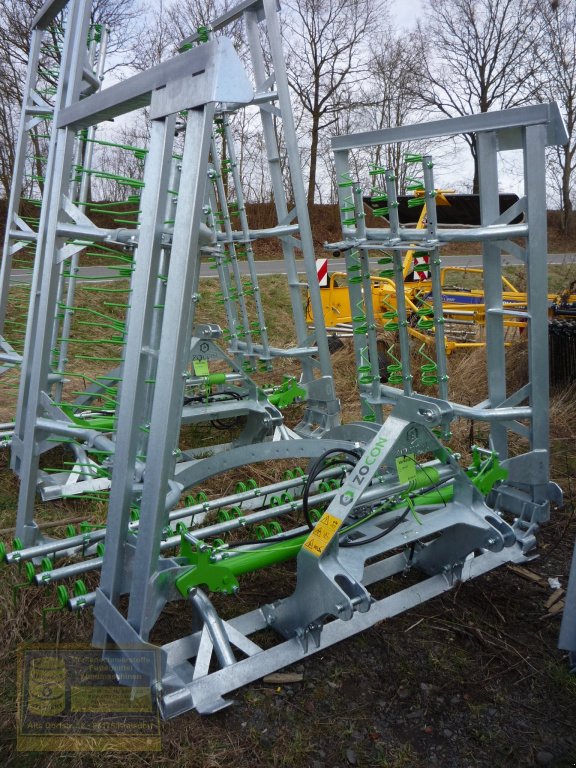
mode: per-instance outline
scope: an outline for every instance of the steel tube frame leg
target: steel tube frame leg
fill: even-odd
[[[163,527],[165,523],[165,499],[175,460],[174,456],[180,427],[181,409],[185,380],[182,374],[188,362],[193,312],[191,299],[199,260],[199,232],[207,182],[207,173],[214,104],[209,104],[202,108],[189,111],[182,163],[182,178],[187,181],[181,185],[175,220],[170,264],[166,289],[166,306],[160,346],[156,384],[150,426],[147,466],[142,495],[140,525],[135,554],[134,572],[139,578],[133,582],[128,612],[128,621],[145,640],[155,619],[153,576],[156,572]]]
[[[152,121],[150,150],[145,170],[145,185],[141,203],[141,227],[140,244],[136,255],[132,299],[135,306],[143,309],[132,312],[129,322],[118,413],[117,434],[105,545],[106,554],[100,585],[102,591],[114,605],[120,596],[123,573],[125,540],[133,494],[132,487],[138,447],[141,438],[140,427],[147,419],[147,414],[141,414],[141,405],[145,397],[145,372],[148,366],[146,350],[154,328],[154,314],[153,305],[156,294],[162,249],[161,245],[174,137],[175,117],[170,115],[167,119]],[[106,631],[95,621],[94,643],[102,646]]]

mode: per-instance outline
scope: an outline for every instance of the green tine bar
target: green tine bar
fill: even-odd
[[[439,247],[435,246],[430,253],[430,263],[429,267],[431,277],[435,324],[436,358],[438,377],[438,394],[441,399],[448,400],[448,378],[445,339],[441,277],[441,260]],[[427,213],[427,230],[430,240],[436,239],[437,221],[434,180],[433,175],[433,162],[430,156],[423,157],[422,165],[426,191]]]

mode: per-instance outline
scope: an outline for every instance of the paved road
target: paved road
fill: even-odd
[[[117,278],[115,270],[104,266],[97,267],[81,267],[78,279],[89,279],[93,281],[108,281]],[[262,276],[278,274],[286,274],[283,260],[255,261],[258,276]],[[482,266],[482,258],[479,254],[469,256],[444,256],[445,264],[451,266],[478,267]],[[576,254],[549,254],[548,259],[549,265],[559,265],[576,262]],[[12,270],[11,277],[11,283],[31,283],[30,273],[23,270]],[[329,258],[329,272],[345,271],[345,263],[343,258]],[[201,277],[205,278],[216,277],[217,273],[206,265],[201,266]],[[240,273],[247,276],[248,272],[246,262],[239,261]],[[503,264],[512,264],[519,263],[510,257],[504,255]],[[304,272],[304,263],[301,259],[296,262],[299,273]]]

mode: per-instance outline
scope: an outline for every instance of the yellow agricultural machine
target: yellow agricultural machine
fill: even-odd
[[[482,268],[454,266],[444,266],[441,270],[441,279],[446,350],[448,354],[459,348],[483,347],[486,316]],[[432,288],[426,255],[416,250],[408,250],[404,258],[404,297],[409,323],[409,334],[427,345],[435,343],[431,304]],[[328,331],[339,336],[351,335],[354,310],[350,304],[349,283],[355,276],[342,272],[328,273],[327,285],[321,288],[322,311]],[[568,336],[576,338],[576,280],[560,294],[548,294],[549,308],[551,344],[565,348],[565,340]],[[437,189],[436,201],[439,224],[479,225],[479,203],[476,195],[461,195]],[[371,280],[371,295],[375,320],[384,331],[396,331],[397,295],[393,275],[380,271]],[[527,305],[527,293],[520,290],[506,277],[502,275],[502,304],[506,312],[504,320],[508,342],[522,333],[526,326],[525,314]],[[399,213],[403,223],[415,223],[417,230],[426,226],[426,206],[418,188],[412,196],[399,196]],[[380,202],[373,197],[365,197],[364,202],[376,216],[381,215]],[[502,211],[511,205],[517,196],[508,194],[499,196]],[[315,322],[309,301],[307,307],[307,320],[311,325]],[[414,212],[417,205],[419,216],[415,222]],[[576,364],[569,364],[568,369],[576,368]]]
[[[463,267],[444,267],[441,272],[443,289],[442,293],[446,335],[446,349],[448,353],[460,347],[474,347],[484,345],[482,330],[485,324],[484,294],[482,287],[466,287],[466,283],[481,284],[483,269]],[[351,334],[352,311],[349,300],[348,277],[345,272],[334,272],[329,275],[327,286],[321,289],[321,295],[324,318],[329,331],[338,335]],[[404,297],[410,320],[409,334],[429,344],[434,342],[433,325],[431,319],[432,307],[429,301],[432,291],[430,279],[405,281]],[[390,278],[375,276],[371,278],[374,315],[383,330],[396,331],[394,318],[397,306],[397,297],[394,283]],[[526,310],[526,294],[518,290],[507,278],[503,277],[502,284],[503,304],[509,312],[504,323],[511,335],[527,325],[520,314]],[[313,315],[308,303],[307,312],[307,322],[314,323]],[[520,313],[516,317],[514,311]]]

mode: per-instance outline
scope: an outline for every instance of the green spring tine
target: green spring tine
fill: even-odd
[[[391,364],[387,365],[388,377],[388,382],[393,385],[403,385],[402,366],[401,362],[393,353],[394,345],[392,345],[388,348],[387,353],[395,362]]]
[[[424,353],[425,343],[423,343],[418,351],[421,356],[429,362],[421,365],[421,370],[422,374],[421,379],[423,384],[427,386],[433,386],[438,383],[437,368],[436,362]]]
[[[394,277],[393,260],[392,255],[387,254],[379,259],[377,263],[384,267],[388,268],[382,271],[378,274],[382,277],[385,277],[391,279]]]
[[[316,508],[314,508],[309,511],[309,515],[310,519],[313,523],[317,523],[320,519],[322,516],[322,511]]]
[[[287,492],[283,492],[280,497],[282,504],[289,504],[293,502],[295,498],[291,494]]]
[[[187,533],[189,529],[188,530],[188,526],[182,521],[177,522],[177,523],[175,527],[176,531],[179,535],[183,535]]]
[[[294,474],[293,470],[287,469],[283,474],[283,479],[286,480],[290,480],[294,479]]]
[[[343,188],[354,186],[355,183],[348,172],[340,176],[340,180],[338,183],[338,187]]]
[[[364,303],[362,299],[356,306],[357,314],[352,317],[354,328],[354,333],[359,334],[365,334],[368,330],[367,318],[364,309]],[[362,276],[358,276],[349,282],[361,283],[363,280]]]
[[[261,524],[256,526],[255,533],[257,540],[264,540],[270,536],[270,532],[266,525]]]
[[[357,368],[360,374],[359,378],[359,382],[363,384],[369,384],[373,382],[374,378],[372,374],[372,367],[370,361],[367,347],[363,347],[360,351],[361,365]]]
[[[370,176],[375,176],[384,175],[386,171],[386,169],[372,162],[369,166],[369,170],[368,172]]]
[[[367,401],[365,401],[365,405],[370,409],[370,413],[365,414],[362,418],[362,421],[374,423],[376,420],[376,414],[374,410]]]
[[[355,205],[354,198],[353,196],[349,196],[343,199],[343,205],[341,205],[340,210],[345,213],[348,213],[356,210]]]
[[[7,554],[7,547],[5,543],[1,541],[0,542],[0,562],[4,562]]]
[[[371,197],[373,201],[380,202],[384,202],[388,200],[388,195],[384,188],[380,188],[372,187],[371,192]]]
[[[227,548],[227,544],[224,540],[220,538],[217,538],[213,540],[212,545],[214,549],[216,549]]]
[[[13,595],[13,603],[15,607],[16,607],[20,590],[29,586],[33,583],[36,574],[34,566],[32,562],[26,562],[24,568],[24,576],[26,580],[21,583],[13,585],[12,591]]]
[[[18,553],[23,548],[23,544],[20,538],[17,537],[12,540],[12,550],[14,554],[14,558],[18,564],[19,570],[21,567],[21,559]]]
[[[41,565],[40,563],[41,571],[44,573],[51,571],[53,567],[53,562],[51,558],[49,557],[43,557],[41,560]]]
[[[87,588],[85,582],[80,579],[74,582],[73,591],[74,596],[79,597],[87,594]]]
[[[273,520],[269,522],[269,527],[270,535],[277,535],[282,533],[283,529],[279,522],[275,520]]]
[[[88,360],[103,362],[115,362],[119,363],[123,362],[123,358],[119,357],[89,356],[91,355],[76,355],[77,359],[81,359]]]
[[[246,483],[247,487],[248,490],[252,491],[256,491],[259,487],[258,484],[254,478],[249,478]]]
[[[239,494],[241,493],[245,493],[247,490],[247,485],[243,482],[241,481],[236,484],[235,489],[235,493]]]
[[[273,507],[280,506],[282,503],[281,498],[277,496],[272,496],[270,500],[270,505]]]
[[[95,530],[102,530],[106,528],[106,524],[94,524],[87,522],[89,521],[85,521],[80,524],[80,533],[89,533]]]
[[[63,585],[58,585],[56,588],[56,596],[58,605],[56,606],[44,608],[42,611],[42,624],[43,634],[46,630],[47,615],[50,613],[64,610],[68,606],[69,594],[67,588]]]
[[[74,583],[73,591],[74,597],[82,597],[88,594],[88,589],[82,579],[77,579]],[[76,604],[77,606],[82,607],[86,604],[86,600],[78,600]]]
[[[229,522],[229,521],[233,519],[233,517],[229,510],[225,509],[221,509],[218,513],[217,518],[219,523]]]
[[[399,329],[398,314],[394,311],[389,311],[382,313],[382,318],[386,321],[383,326],[384,330],[394,332]]]
[[[421,330],[430,330],[434,328],[434,319],[429,316],[423,315],[418,318],[417,324],[417,328]]]

